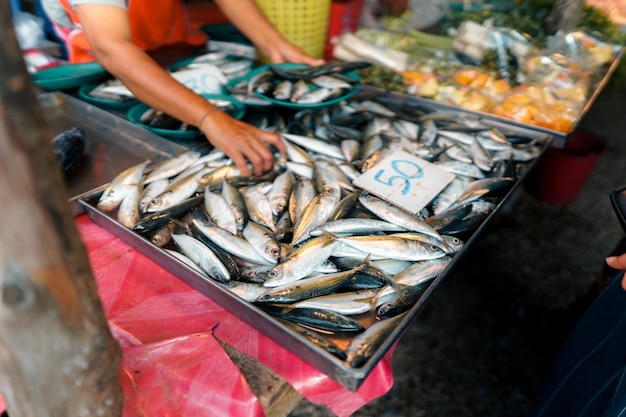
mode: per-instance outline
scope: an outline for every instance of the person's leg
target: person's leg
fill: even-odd
[[[618,409],[624,402],[624,398],[619,396],[624,394],[626,381],[622,381],[626,365],[626,292],[621,287],[622,272],[618,272],[579,321],[562,347],[551,369],[539,390],[529,410],[529,417],[548,417],[555,416],[578,417],[587,416],[591,417],[619,415],[618,414],[603,414],[609,410]]]

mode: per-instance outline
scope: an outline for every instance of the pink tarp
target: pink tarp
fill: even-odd
[[[123,348],[122,366],[120,380],[124,393],[124,417],[154,415],[193,416],[264,416],[263,410],[239,370],[224,351],[213,335],[258,360],[282,377],[311,402],[325,405],[340,417],[348,416],[370,401],[388,392],[393,383],[391,364],[393,349],[389,351],[355,393],[342,387],[331,379],[184,283],[149,259],[89,220],[85,214],[77,217],[77,226],[87,249],[100,296],[112,333]],[[0,411],[5,408],[0,397]],[[210,330],[218,323],[214,333]]]

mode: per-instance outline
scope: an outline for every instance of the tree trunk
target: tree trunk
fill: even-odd
[[[9,1],[0,3],[0,155],[0,198],[3,223],[0,229],[0,392],[5,400],[11,417],[80,416],[97,416],[116,417],[121,415],[122,397],[119,383],[120,347],[110,333],[97,292],[87,253],[78,233],[69,205],[61,171],[52,150],[50,133],[30,81],[12,25]]]
[[[563,33],[568,33],[574,31],[578,23],[584,3],[584,0],[556,0],[547,19],[548,34],[554,34],[560,31]]]

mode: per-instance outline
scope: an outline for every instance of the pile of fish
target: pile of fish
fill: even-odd
[[[275,169],[261,177],[243,177],[219,149],[203,155],[192,150],[152,167],[145,161],[118,174],[93,204],[98,208],[201,275],[277,318],[286,326],[353,367],[361,367],[393,331],[460,250],[475,230],[481,225],[547,143],[548,138],[505,133],[470,116],[442,111],[429,113],[409,108],[396,109],[368,99],[344,102],[329,109],[299,111],[290,121],[276,117],[262,127],[280,132],[287,146],[287,156],[277,155]],[[354,186],[353,180],[399,148],[454,174],[454,180],[417,214],[409,212]]]
[[[197,127],[183,122],[172,116],[160,110],[149,107],[139,116],[139,122],[145,126],[158,129],[180,131],[199,131]],[[207,100],[223,111],[234,117],[239,109],[236,106],[232,101],[225,99],[211,98]]]
[[[226,88],[229,92],[237,97],[251,97],[255,94],[262,98],[268,98],[281,102],[285,102],[303,105],[320,103],[347,95],[359,83],[359,78],[347,75],[350,71],[367,67],[372,64],[365,62],[330,61],[318,66],[304,66],[300,68],[289,68],[279,64],[269,65],[266,69],[256,73],[248,79],[244,79],[234,85]]]

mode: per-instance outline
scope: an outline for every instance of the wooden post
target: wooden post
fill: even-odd
[[[118,417],[122,413],[122,396],[119,384],[120,347],[110,333],[97,292],[87,253],[78,233],[69,205],[61,171],[52,150],[50,133],[30,81],[12,25],[9,2],[0,2],[0,157],[0,211],[2,218],[0,229],[0,392],[5,400],[11,417],[82,416]]]

